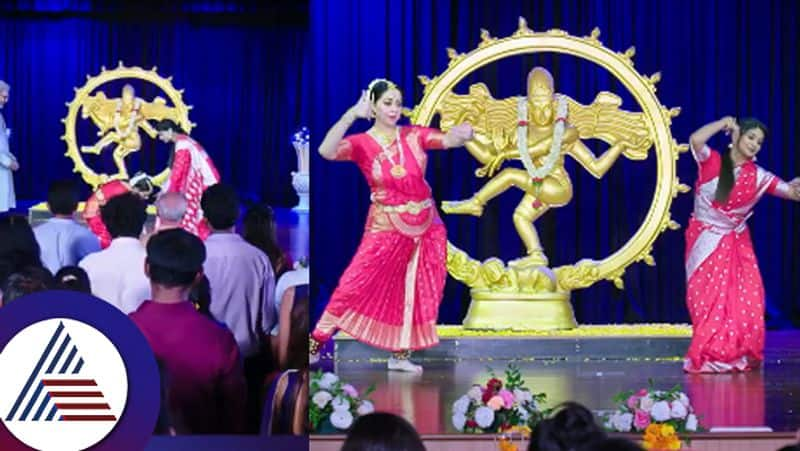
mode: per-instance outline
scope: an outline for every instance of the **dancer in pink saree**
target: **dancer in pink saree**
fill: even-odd
[[[800,178],[788,183],[753,163],[766,135],[766,126],[754,119],[745,119],[738,122],[731,116],[703,126],[690,136],[690,147],[699,166],[699,177],[696,184],[694,211],[686,232],[687,305],[693,325],[693,336],[684,365],[684,371],[695,373],[720,373],[749,370],[760,366],[763,356],[765,331],[764,322],[764,289],[746,221],[752,214],[754,206],[765,193],[800,202]],[[709,148],[706,143],[710,137],[723,130],[732,137],[730,150],[722,154]]]
[[[311,363],[317,361],[320,346],[338,330],[343,330],[363,343],[394,352],[388,364],[390,370],[419,372],[423,369],[409,361],[410,351],[428,348],[437,345],[436,320],[446,277],[446,232],[431,197],[431,189],[424,178],[427,161],[425,150],[459,147],[472,137],[472,128],[466,124],[455,126],[446,134],[434,129],[414,126],[398,126],[402,108],[402,94],[396,86],[387,80],[380,79],[372,82],[357,104],[346,113],[329,131],[320,147],[320,152],[325,159],[355,162],[370,185],[371,203],[362,241],[353,259],[343,275],[311,337],[310,358]],[[375,124],[368,132],[343,137],[356,118],[375,118]]]

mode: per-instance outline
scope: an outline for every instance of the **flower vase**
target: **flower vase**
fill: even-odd
[[[310,133],[306,127],[302,127],[292,138],[292,144],[295,150],[297,159],[297,171],[292,173],[292,184],[299,198],[299,202],[292,210],[303,213],[309,211],[309,193],[310,189],[309,166]]]
[[[298,204],[293,209],[294,211],[303,213],[309,211],[309,202],[310,180],[309,173],[292,172],[292,184],[299,199]]]

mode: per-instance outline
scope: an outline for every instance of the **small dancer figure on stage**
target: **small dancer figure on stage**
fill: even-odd
[[[369,210],[364,236],[355,256],[343,275],[311,337],[310,348],[310,363],[318,361],[320,346],[340,329],[362,342],[394,353],[388,363],[388,369],[419,373],[423,368],[410,362],[410,351],[428,348],[437,345],[436,320],[446,277],[446,231],[433,203],[431,189],[424,178],[427,161],[425,150],[461,147],[473,136],[472,127],[468,124],[454,125],[446,135],[436,129],[414,126],[397,126],[402,110],[402,93],[391,81],[379,79],[372,82],[356,104],[329,130],[319,149],[320,154],[328,160],[351,161],[357,164],[370,186],[372,204]],[[343,137],[356,118],[375,118],[375,124],[368,132]]]
[[[752,214],[753,208],[764,193],[800,202],[800,177],[788,183],[755,164],[756,154],[760,151],[767,132],[766,127],[756,119],[749,118],[738,121],[729,116],[704,126],[690,136],[691,151],[699,165],[699,178],[696,184],[694,210],[686,232],[687,305],[693,325],[693,336],[684,365],[684,371],[695,373],[719,373],[750,370],[759,367],[762,361],[765,335],[764,322],[764,289],[746,221]],[[732,141],[727,152],[719,153],[705,145],[709,138],[720,131],[730,134]]]
[[[181,222],[181,227],[205,240],[210,233],[210,228],[203,220],[203,214],[200,204],[203,192],[210,186],[220,182],[220,176],[213,162],[201,145],[186,134],[179,125],[169,119],[163,119],[155,126],[159,137],[163,142],[175,144],[174,150],[170,157],[169,163],[171,170],[169,179],[163,188],[163,192],[178,192],[187,197],[187,210]]]

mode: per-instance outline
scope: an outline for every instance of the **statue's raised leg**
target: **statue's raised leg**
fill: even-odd
[[[98,141],[98,142],[91,146],[81,146],[81,152],[90,154],[94,154],[99,155],[105,147],[114,142],[118,141],[118,135],[114,132],[110,132]]]
[[[530,187],[530,177],[525,171],[517,169],[505,169],[487,183],[474,195],[470,198],[462,201],[446,201],[442,203],[442,207],[443,211],[449,214],[469,214],[475,216],[481,216],[483,212],[483,207],[492,199],[513,186],[527,191]]]
[[[509,266],[521,269],[548,265],[548,259],[543,250],[535,227],[533,223],[550,208],[548,204],[537,202],[537,198],[530,194],[526,194],[515,210],[513,216],[513,220],[515,227],[527,250],[527,255],[519,259],[509,262]],[[534,207],[534,202],[538,205]]]

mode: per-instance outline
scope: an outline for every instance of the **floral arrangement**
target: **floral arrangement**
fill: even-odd
[[[614,402],[618,404],[617,411],[605,417],[605,427],[609,430],[619,432],[644,432],[644,448],[649,449],[681,449],[681,443],[677,434],[681,433],[701,431],[698,419],[687,396],[678,385],[667,391],[655,390],[651,379],[649,389],[641,389],[636,392],[631,390],[619,393],[614,398]]]
[[[361,394],[352,385],[343,383],[334,373],[319,370],[311,376],[309,394],[311,401],[309,408],[309,419],[312,431],[319,432],[326,429],[331,429],[329,425],[336,429],[344,431],[350,428],[357,417],[374,412],[374,404],[366,398],[375,390],[373,385]]]
[[[457,431],[471,433],[497,433],[511,431],[524,431],[529,433],[538,422],[545,417],[548,412],[540,409],[546,398],[544,393],[535,394],[525,388],[519,368],[512,364],[505,370],[505,381],[498,378],[489,367],[490,378],[484,386],[474,384],[467,393],[454,402],[452,409],[452,422]]]

